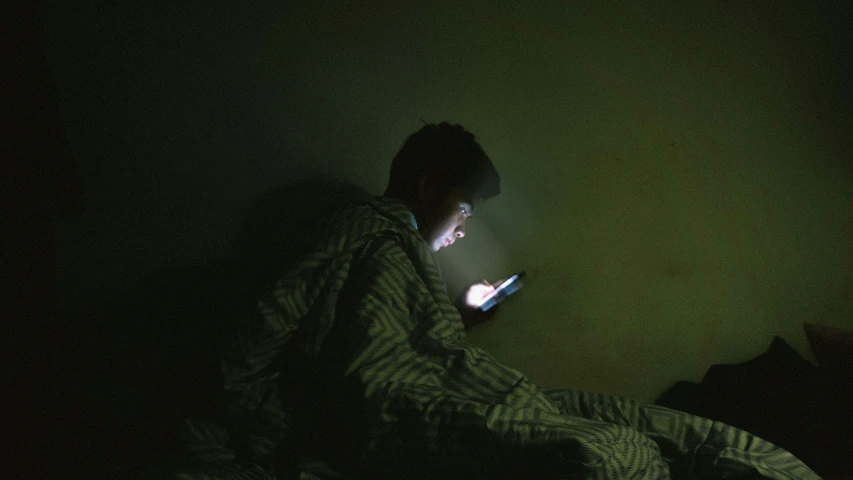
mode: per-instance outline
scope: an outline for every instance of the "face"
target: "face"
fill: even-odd
[[[451,189],[444,197],[435,202],[434,207],[428,209],[422,208],[419,216],[416,211],[416,216],[420,233],[430,246],[433,252],[437,252],[441,248],[448,247],[465,235],[465,221],[472,216],[479,202],[471,198],[462,191],[457,189]]]

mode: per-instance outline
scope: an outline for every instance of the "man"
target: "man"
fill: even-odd
[[[187,422],[184,443],[207,459],[205,478],[226,477],[236,467],[242,476],[284,474],[308,470],[321,478],[344,474],[352,478],[496,478],[514,475],[526,478],[741,478],[757,474],[776,479],[817,479],[813,473],[790,454],[752,436],[716,422],[619,398],[576,391],[539,389],[523,375],[467,342],[461,314],[449,299],[433,254],[465,236],[465,223],[484,200],[500,193],[499,174],[475,139],[459,125],[427,125],[408,138],[393,162],[386,195],[328,216],[306,232],[307,252],[282,274],[274,289],[258,299],[258,310],[239,319],[223,353],[222,368],[225,383],[228,431],[199,422]],[[325,470],[312,467],[309,460],[322,460]],[[488,284],[471,289],[477,295],[489,290]]]
[[[459,125],[442,124],[428,125],[409,137],[394,159],[385,198],[398,200],[407,206],[414,216],[416,229],[433,252],[449,247],[466,235],[465,223],[475,212],[482,202],[500,194],[500,177],[494,166],[472,134]],[[495,289],[484,281],[470,285],[457,301],[456,305],[462,315],[464,326],[468,328],[487,319],[496,312],[494,307],[487,315],[472,306]]]

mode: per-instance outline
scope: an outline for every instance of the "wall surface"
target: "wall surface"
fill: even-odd
[[[475,133],[503,176],[503,195],[484,204],[463,242],[439,255],[452,295],[466,282],[525,269],[530,276],[525,288],[502,307],[494,321],[471,332],[470,339],[542,385],[586,389],[651,400],[678,379],[698,380],[713,363],[745,361],[764,351],[776,334],[810,357],[801,323],[814,322],[853,327],[853,98],[850,37],[840,36],[850,18],[850,7],[812,6],[799,2],[676,2],[629,6],[616,2],[490,2],[162,2],[46,2],[43,11],[46,47],[86,199],[84,213],[61,223],[56,237],[60,302],[67,307],[107,297],[165,269],[200,264],[228,255],[252,204],[272,188],[318,175],[355,183],[378,195],[384,189],[392,155],[423,120],[459,122]]]

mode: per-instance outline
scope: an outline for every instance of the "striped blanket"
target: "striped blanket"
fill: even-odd
[[[450,302],[434,256],[417,231],[408,207],[392,199],[381,198],[344,210],[317,223],[306,237],[311,253],[304,255],[282,276],[272,291],[258,301],[258,312],[242,317],[229,339],[222,363],[233,442],[253,465],[280,472],[310,444],[312,454],[329,459],[357,478],[485,478],[666,479],[766,478],[771,479],[818,479],[817,475],[789,453],[746,432],[718,422],[617,397],[570,390],[543,389],[467,341],[459,313]],[[215,478],[199,474],[191,478]]]

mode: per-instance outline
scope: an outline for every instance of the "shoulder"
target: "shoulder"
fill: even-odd
[[[421,238],[413,224],[413,216],[406,206],[401,202],[383,197],[377,197],[372,199],[344,206],[320,218],[309,227],[304,238],[310,245],[310,250],[340,251],[371,238],[393,239],[401,244],[415,242]]]

